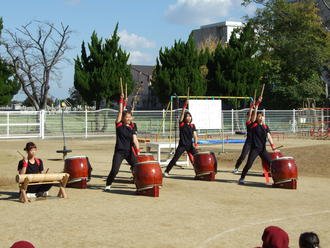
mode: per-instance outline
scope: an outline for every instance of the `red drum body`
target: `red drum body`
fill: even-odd
[[[293,158],[291,157],[282,157],[272,161],[271,169],[272,177],[274,182],[273,186],[275,187],[292,189],[296,189],[297,187],[297,182],[298,172],[297,167]]]
[[[279,159],[277,158],[283,157],[282,153],[280,152],[269,152],[269,153],[271,160],[272,160]],[[270,172],[270,165],[267,163],[268,162],[262,159],[262,167],[268,172]]]
[[[194,155],[194,165],[195,175],[196,173],[195,179],[205,180],[210,181],[214,181],[215,179],[215,175],[217,172],[217,160],[213,152],[199,152]]]
[[[65,159],[64,172],[69,173],[70,177],[68,182],[67,187],[80,188],[87,188],[87,182],[90,180],[92,168],[89,162],[88,157],[82,156],[74,156],[76,157],[72,157]]]
[[[139,155],[137,155],[137,159],[138,163],[142,162],[151,161],[155,161],[155,160],[154,156],[150,153],[142,153]]]
[[[161,169],[159,163],[155,161],[147,161],[145,162],[140,162],[135,164],[134,167],[133,171],[135,184],[137,188],[137,194],[158,197],[159,195],[159,187],[162,186],[162,180],[163,178]]]

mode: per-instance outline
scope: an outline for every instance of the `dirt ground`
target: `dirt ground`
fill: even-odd
[[[47,200],[38,200],[24,205],[18,201],[18,190],[14,180],[19,157],[17,150],[22,152],[27,140],[9,140],[0,142],[0,164],[1,168],[0,179],[0,247],[8,247],[18,240],[30,240],[37,248],[66,247],[74,248],[95,247],[181,247],[207,248],[220,247],[250,248],[261,245],[261,236],[264,228],[270,225],[277,225],[287,231],[290,237],[290,248],[297,248],[300,232],[313,231],[319,234],[322,247],[326,247],[330,242],[330,140],[320,140],[296,139],[288,136],[275,141],[277,145],[285,145],[281,152],[286,156],[294,156],[298,169],[299,177],[297,190],[276,189],[266,183],[261,174],[261,162],[257,159],[246,179],[247,183],[243,186],[237,185],[238,176],[230,173],[239,154],[243,144],[225,145],[225,153],[221,152],[221,145],[201,146],[202,150],[214,151],[217,155],[220,169],[215,182],[193,181],[194,173],[192,167],[173,169],[171,178],[164,178],[159,198],[155,198],[135,195],[135,186],[130,181],[129,167],[124,163],[110,193],[102,192],[104,181],[110,169],[114,145],[113,139],[98,139],[88,140],[80,139],[68,140],[67,147],[73,150],[70,156],[84,155],[89,157],[93,168],[92,179],[87,190],[67,188],[68,200],[49,196]],[[46,168],[53,172],[61,172],[64,164],[56,150],[61,149],[63,145],[61,140],[49,139],[47,140],[33,140],[38,146],[38,157],[43,159]],[[50,195],[55,196],[59,187],[53,187],[50,191]],[[163,157],[169,157],[164,152]]]

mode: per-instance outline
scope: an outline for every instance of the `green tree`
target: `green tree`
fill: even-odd
[[[131,74],[131,66],[127,63],[129,58],[129,54],[122,50],[119,44],[119,36],[117,35],[118,25],[117,23],[111,39],[105,39],[103,43],[103,38],[98,38],[96,32],[94,31],[91,37],[91,43],[88,44],[89,54],[87,54],[84,41],[82,44],[81,56],[75,59],[75,64],[74,85],[84,100],[91,105],[95,100],[96,104],[96,109],[100,109],[101,102],[105,101],[107,107],[110,103],[110,100],[117,98],[120,93],[120,78],[122,78],[123,83],[127,83],[128,94],[132,91],[134,84]]]
[[[238,96],[252,96],[255,89],[257,89],[261,83],[261,80],[264,73],[264,67],[258,53],[259,44],[258,44],[252,23],[248,22],[242,29],[236,29],[232,34],[228,44],[225,46],[219,43],[208,63],[208,69],[209,71],[207,76],[208,82],[208,86],[207,95],[213,95]]]
[[[0,55],[0,105],[7,105],[12,99],[14,95],[18,92],[20,88],[20,84],[15,76],[13,69],[1,58],[1,53]],[[0,37],[3,26],[3,22],[1,17],[0,20]]]
[[[171,95],[175,93],[178,95],[186,95],[188,87],[190,88],[190,95],[204,95],[206,91],[206,80],[203,76],[203,61],[204,59],[197,50],[195,44],[191,35],[190,35],[187,42],[180,41],[175,41],[174,46],[170,48],[160,49],[159,56],[153,76],[153,89],[162,104],[166,104],[169,100]]]
[[[322,23],[320,18],[314,1],[310,0],[289,3],[284,0],[255,0],[265,6],[261,9],[257,9],[255,17],[250,19],[256,28],[259,40],[261,57],[267,69],[264,79],[268,84],[266,90],[266,94],[265,101],[268,107],[277,108],[294,108],[301,107],[305,98],[313,98],[317,103],[322,104],[325,98],[325,84],[322,79],[322,72],[328,70],[330,54],[330,34]],[[252,0],[245,0],[244,3],[247,4]]]

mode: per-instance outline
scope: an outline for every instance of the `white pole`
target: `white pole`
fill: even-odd
[[[324,124],[324,113],[323,109],[319,110],[321,111],[321,130],[323,136]]]
[[[9,112],[7,112],[7,137],[9,137],[9,122],[10,124],[9,119]]]
[[[231,117],[232,121],[231,122],[232,130],[232,134],[234,134],[234,111],[232,108],[231,113]]]
[[[88,136],[88,115],[86,107],[85,109],[85,138],[89,137]]]
[[[166,123],[165,118],[165,109],[163,109],[162,114],[163,126],[162,124],[163,128],[163,131],[162,129],[163,135],[164,137],[165,135],[165,121]]]
[[[295,132],[296,134],[296,121],[295,117],[296,119],[295,109],[293,109],[293,124],[292,122],[293,126],[293,130],[292,128],[294,134]]]
[[[42,139],[46,138],[44,136],[45,132],[44,128],[45,130],[45,124],[44,126],[45,122],[45,110],[41,110],[40,113],[40,133],[41,139]]]

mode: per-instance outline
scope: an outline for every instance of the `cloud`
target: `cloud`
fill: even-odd
[[[191,25],[202,25],[216,22],[223,21],[223,18],[227,17],[230,15],[232,16],[237,9],[241,7],[241,0],[179,0],[174,4],[170,5],[166,11],[165,14],[166,19],[171,22],[176,24]]]
[[[129,51],[130,55],[129,60],[128,62],[132,64],[139,65],[155,64],[155,58],[149,54],[141,52],[142,51],[135,50],[133,51]]]
[[[65,1],[64,4],[67,6],[77,6],[81,4],[81,0],[67,0],[69,1]]]
[[[155,44],[153,41],[149,41],[149,40],[143,37],[137,35],[133,33],[128,33],[128,31],[127,30],[123,30],[118,33],[118,34],[120,38],[120,43],[124,48],[131,49],[138,49],[142,48],[149,49],[155,48]]]

